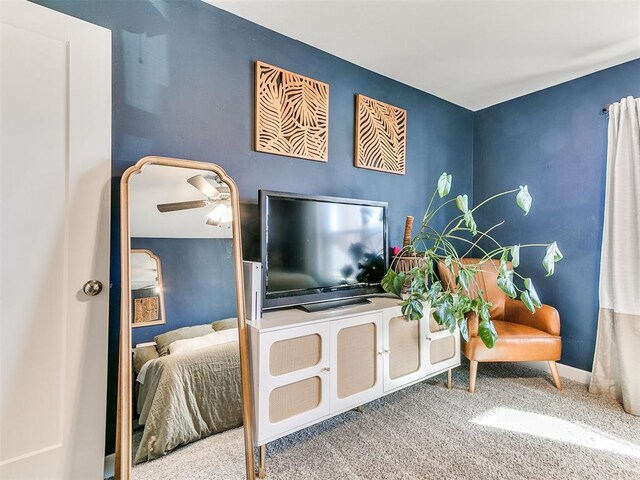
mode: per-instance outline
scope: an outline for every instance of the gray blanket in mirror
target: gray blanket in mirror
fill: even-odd
[[[140,415],[139,423],[144,426],[140,445],[134,457],[135,464],[160,457],[177,447],[214,434],[242,425],[242,409],[239,353],[237,341],[196,350],[188,353],[164,356],[152,361],[146,373],[144,384],[140,385],[138,404]]]

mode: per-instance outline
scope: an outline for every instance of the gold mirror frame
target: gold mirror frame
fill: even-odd
[[[129,182],[133,175],[139,173],[148,165],[157,165],[210,171],[218,175],[230,188],[232,211],[233,254],[235,274],[242,398],[246,475],[247,480],[255,479],[253,441],[253,417],[248,335],[246,325],[246,318],[242,261],[242,247],[239,217],[240,213],[239,198],[237,186],[221,167],[212,163],[164,157],[150,156],[141,159],[133,166],[126,170],[121,179],[120,205],[121,209],[121,301],[117,424],[116,429],[115,480],[127,480],[131,478],[132,456],[131,434],[132,390],[131,382],[132,374],[131,344],[130,259],[131,246],[130,241]]]
[[[164,287],[163,283],[161,262],[158,256],[148,249],[131,249],[130,254],[138,253],[147,255],[156,262],[157,278],[158,286],[160,290],[158,293],[158,299],[160,315],[160,320],[144,322],[135,322],[131,321],[131,328],[135,328],[149,326],[165,324],[166,322],[166,318],[164,304]],[[129,295],[132,294],[130,290]]]

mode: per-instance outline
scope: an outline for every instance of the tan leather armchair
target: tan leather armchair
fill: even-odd
[[[469,342],[463,341],[463,353],[470,361],[469,392],[474,393],[478,362],[548,361],[555,386],[561,391],[562,387],[556,363],[561,356],[560,318],[556,309],[545,304],[533,314],[526,307],[523,302],[510,298],[497,287],[499,260],[488,260],[479,267],[475,277],[475,288],[483,291],[483,298],[493,304],[490,313],[498,335],[494,348],[490,349],[486,347],[478,336],[478,316],[472,313],[467,316],[469,335]],[[449,269],[441,263],[438,268],[443,287],[452,291],[456,290],[455,279]],[[476,264],[480,259],[462,259],[462,264]]]

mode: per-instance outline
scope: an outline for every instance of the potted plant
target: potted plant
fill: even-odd
[[[548,276],[553,275],[556,262],[562,260],[562,255],[555,241],[548,244],[523,244],[503,246],[489,233],[504,224],[504,220],[492,226],[485,231],[479,230],[474,218],[474,212],[499,197],[515,194],[516,203],[527,216],[532,204],[532,198],[526,185],[496,194],[470,208],[466,193],[434,205],[437,196],[441,199],[449,194],[453,178],[445,172],[440,177],[426,210],[418,233],[395,257],[381,284],[384,290],[400,296],[404,286],[409,286],[407,293],[403,295],[402,312],[407,320],[420,320],[431,308],[437,323],[448,328],[453,332],[458,327],[464,339],[469,340],[466,318],[466,313],[475,312],[480,319],[478,335],[489,349],[493,347],[498,336],[489,313],[491,305],[474,285],[477,268],[487,260],[499,258],[498,277],[498,287],[511,298],[519,297],[532,313],[542,305],[532,280],[519,274],[516,269],[519,265],[521,248],[545,248],[545,253],[541,262]],[[460,213],[449,221],[441,231],[434,229],[430,223],[438,211],[454,201]],[[449,270],[457,285],[456,293],[445,289],[436,273],[437,264],[442,264]],[[415,267],[405,272],[395,271],[396,262],[405,255],[420,258]],[[460,260],[472,253],[480,257],[478,263],[465,264]],[[464,252],[457,251],[456,244],[464,246]]]

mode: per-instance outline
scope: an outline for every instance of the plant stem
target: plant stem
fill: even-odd
[[[494,195],[486,199],[479,204],[473,208],[472,207],[471,212],[473,212],[479,208],[483,205],[498,197],[506,195],[517,192],[520,190],[518,189],[515,189],[503,192]]]
[[[432,195],[424,215],[423,218],[423,223],[424,223],[426,218],[428,215],[434,199],[435,199],[435,196],[438,190],[437,188],[437,186]]]
[[[438,211],[446,205],[452,202],[455,202],[456,199],[454,198],[443,203],[436,208],[423,223],[424,224],[428,223],[435,215]]]

